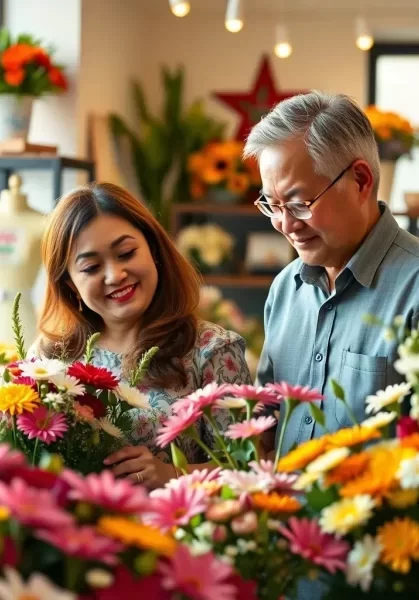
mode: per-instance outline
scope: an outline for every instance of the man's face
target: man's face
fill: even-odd
[[[369,220],[368,201],[371,196],[372,184],[371,170],[364,161],[356,161],[337,183],[312,205],[312,217],[307,220],[299,220],[290,215],[286,210],[278,213],[279,218],[271,219],[273,227],[285,236],[295,249],[303,262],[310,265],[334,268],[341,268],[353,254],[368,231]],[[265,198],[270,204],[283,204],[290,201],[309,202],[324,191],[331,182],[328,178],[315,173],[312,160],[302,140],[291,140],[283,144],[262,150],[260,161],[260,168]]]

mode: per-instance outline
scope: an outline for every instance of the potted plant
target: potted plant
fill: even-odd
[[[61,65],[53,62],[52,51],[46,48],[40,40],[29,34],[20,34],[15,38],[4,28],[0,33],[0,141],[15,138],[27,139],[34,99],[49,93],[58,93],[67,89],[67,81]]]

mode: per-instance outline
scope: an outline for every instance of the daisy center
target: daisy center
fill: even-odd
[[[42,376],[43,375],[48,375],[48,372],[45,368],[41,367],[37,367],[35,370],[35,374],[38,375]]]
[[[180,508],[179,508],[175,511],[174,515],[176,519],[179,518],[184,517],[187,512],[186,508],[182,507]]]
[[[48,417],[38,419],[36,420],[36,424],[37,428],[41,430],[50,428],[51,420],[50,416],[46,416]]]

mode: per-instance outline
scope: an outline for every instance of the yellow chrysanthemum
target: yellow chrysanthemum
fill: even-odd
[[[357,425],[351,428],[342,429],[326,436],[326,446],[328,450],[335,447],[352,447],[381,437],[381,433],[374,429]]]
[[[330,505],[323,509],[319,521],[322,530],[327,533],[336,533],[339,535],[345,535],[350,531],[359,526],[365,523],[371,518],[375,504],[374,499],[367,495],[359,495],[352,498],[346,498]]]
[[[125,544],[135,546],[142,549],[153,550],[158,553],[165,556],[171,557],[174,553],[176,549],[176,541],[168,535],[163,534],[159,530],[147,525],[142,524],[123,517],[110,516],[100,518],[98,524],[98,528],[100,532]]]
[[[286,495],[281,495],[277,493],[266,494],[264,493],[257,493],[252,495],[251,499],[253,506],[259,509],[274,513],[292,513],[298,511],[301,507],[301,505],[296,498]]]
[[[387,497],[388,502],[393,508],[400,509],[404,509],[417,504],[419,497],[419,491],[415,489],[404,489],[400,490],[395,490],[390,493]]]
[[[37,407],[40,401],[39,394],[29,386],[21,384],[10,384],[0,388],[0,411],[8,413],[11,415],[20,414],[24,411],[31,412]]]
[[[378,540],[381,545],[382,549],[380,561],[385,564],[395,572],[406,573],[410,571],[412,560],[419,560],[419,525],[411,519],[407,518],[403,518],[387,523],[378,529]]]
[[[361,475],[366,469],[369,463],[370,459],[369,455],[364,452],[358,454],[354,454],[345,459],[342,463],[329,472],[326,477],[326,483],[328,486],[341,483],[345,483]]]
[[[278,464],[278,471],[283,472],[290,472],[304,468],[308,464],[322,454],[325,449],[325,438],[314,439],[305,442],[289,453],[281,458]]]

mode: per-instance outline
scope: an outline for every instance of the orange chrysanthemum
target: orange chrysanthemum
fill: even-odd
[[[254,507],[263,510],[274,513],[293,513],[297,511],[301,508],[300,502],[294,497],[286,495],[281,495],[277,493],[266,494],[262,493],[256,493],[250,498]]]
[[[5,81],[8,85],[16,87],[20,85],[23,81],[25,77],[25,71],[22,69],[17,69],[15,70],[11,70],[5,71],[4,76]]]
[[[395,572],[406,573],[410,571],[412,560],[419,560],[419,526],[416,522],[409,518],[403,518],[387,523],[378,529],[378,540],[382,547],[380,562],[384,563]]]
[[[326,445],[327,449],[338,447],[352,447],[381,437],[381,433],[377,430],[370,428],[357,425],[351,428],[342,429],[326,436]]]
[[[281,458],[278,464],[278,471],[283,472],[292,472],[304,468],[309,463],[318,457],[324,452],[326,443],[325,437],[306,441],[289,453]]]
[[[418,451],[419,451],[419,433],[414,433],[401,439],[400,440],[400,446],[406,448],[412,448]]]
[[[1,66],[7,71],[15,71],[22,68],[24,65],[33,60],[37,52],[37,48],[26,43],[20,43],[12,45],[3,52],[1,56]]]
[[[328,486],[336,484],[345,483],[358,477],[365,471],[369,463],[370,459],[369,455],[365,452],[351,455],[326,475],[326,483]]]
[[[101,533],[110,537],[118,540],[127,545],[131,545],[142,549],[153,550],[162,555],[170,557],[174,554],[177,545],[175,540],[168,535],[164,534],[157,529],[131,520],[127,518],[115,516],[107,516],[100,519],[98,523],[98,528]]]

